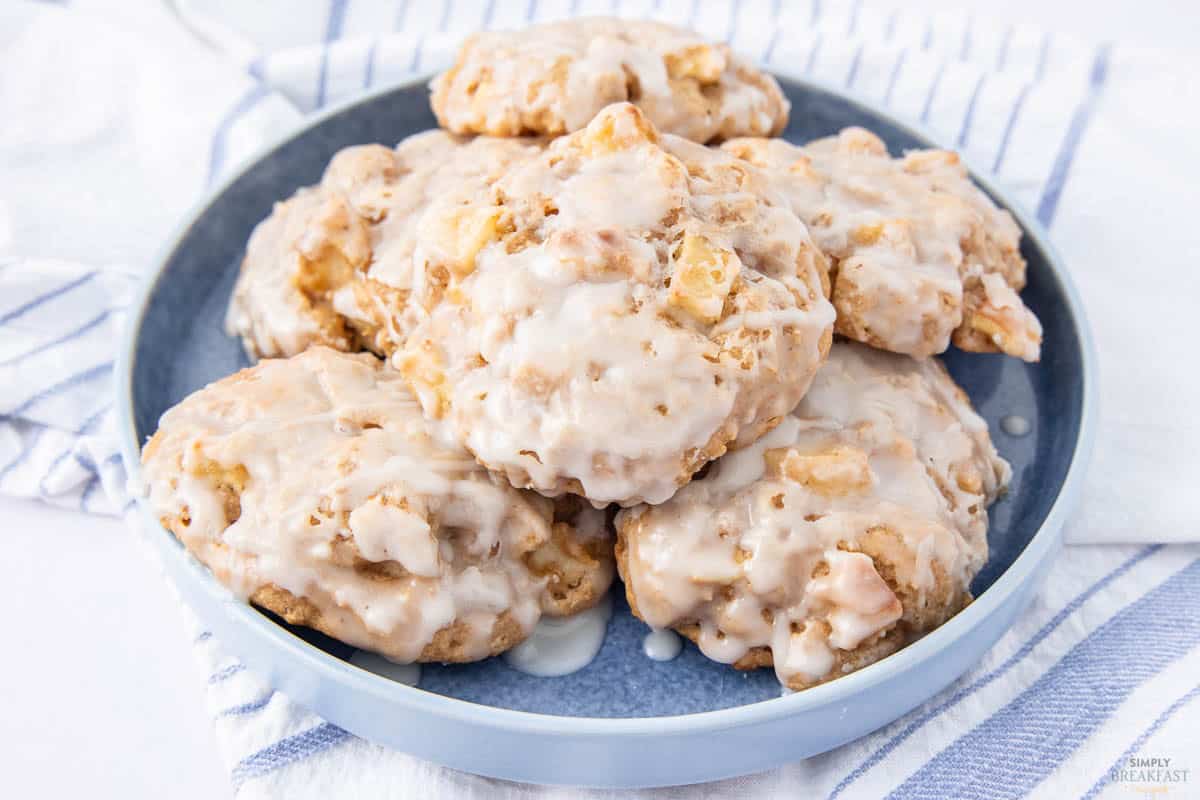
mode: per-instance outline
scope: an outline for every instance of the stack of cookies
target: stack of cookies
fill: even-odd
[[[1016,223],[972,184],[955,153],[919,150],[893,158],[877,136],[858,128],[801,146],[775,138],[786,125],[789,105],[774,79],[688,31],[648,22],[592,18],[474,36],[432,86],[432,106],[443,129],[414,135],[394,147],[368,143],[338,152],[319,183],[279,202],[249,241],[226,325],[260,364],[202,389],[166,413],[143,452],[145,490],[160,519],[225,585],[284,618],[401,662],[463,662],[493,656],[522,642],[542,616],[571,615],[599,603],[619,570],[632,611],[654,628],[678,630],[713,659],[744,669],[773,666],[787,688],[802,690],[877,660],[941,624],[970,601],[969,584],[987,558],[987,507],[1004,490],[1010,474],[983,422],[935,356],[950,347],[1038,360],[1041,326],[1019,297],[1025,274]]]

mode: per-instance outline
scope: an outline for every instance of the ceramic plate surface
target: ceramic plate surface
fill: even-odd
[[[990,560],[972,586],[978,600],[946,625],[905,650],[846,678],[785,698],[771,670],[743,674],[708,660],[689,644],[673,662],[654,662],[641,653],[646,627],[630,615],[618,584],[606,640],[595,662],[573,675],[540,679],[512,670],[499,658],[472,665],[424,667],[419,689],[396,683],[346,663],[352,648],[307,629],[293,628],[234,599],[143,509],[148,529],[181,591],[226,647],[294,699],[355,734],[461,769],[505,778],[550,783],[632,786],[690,783],[759,770],[825,750],[886,724],[956,679],[994,643],[1029,600],[1056,549],[1090,449],[1093,409],[1091,345],[1076,293],[1040,228],[991,186],[982,183],[998,202],[1013,211],[1024,230],[1022,252],[1029,266],[1024,300],[1045,325],[1042,362],[1032,365],[999,355],[947,353],[947,365],[991,427],[996,446],[1015,469],[1010,493],[990,510]],[[165,410],[205,384],[249,364],[239,344],[222,332],[224,310],[251,230],[278,200],[319,179],[332,154],[345,146],[369,142],[391,143],[435,125],[423,81],[386,90],[322,115],[257,160],[210,196],[169,244],[132,317],[118,376],[125,459],[130,464]],[[839,93],[805,82],[780,80],[793,108],[784,138],[800,143],[858,124],[879,133],[893,152],[934,144],[916,130]],[[1030,421],[1029,434],[1012,437],[998,423],[1011,414]]]

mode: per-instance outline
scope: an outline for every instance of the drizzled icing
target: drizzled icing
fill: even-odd
[[[254,232],[227,322],[254,356],[289,354],[315,343],[392,355],[431,420],[441,421],[443,433],[514,483],[552,496],[574,491],[599,504],[665,500],[707,460],[752,440],[795,405],[828,346],[833,311],[825,298],[825,263],[783,196],[757,170],[729,156],[655,130],[628,104],[610,107],[586,130],[556,142],[546,154],[536,142],[480,138],[465,142],[439,131],[412,137],[393,151],[377,145],[350,148],[336,155],[319,186],[299,191]]]
[[[527,639],[503,655],[505,662],[514,669],[539,677],[558,677],[578,671],[592,662],[601,649],[612,612],[611,599],[606,595],[597,605],[567,617],[542,619]]]
[[[773,78],[737,59],[726,45],[709,43],[690,31],[655,22],[593,17],[538,25],[520,31],[486,32],[469,37],[460,50],[453,66],[432,83],[432,105],[442,127],[456,132],[511,136],[529,133],[557,135],[583,129],[603,107],[618,101],[633,101],[659,129],[700,142],[736,136],[766,136],[779,134],[786,122],[789,105]]]
[[[1032,425],[1028,419],[1020,415],[1014,415],[1004,416],[1000,421],[1000,427],[1007,435],[1015,437],[1022,437],[1029,434],[1032,429]]]
[[[773,663],[782,682],[798,690],[880,658],[921,632],[939,624],[967,600],[969,583],[986,559],[986,507],[1006,485],[1011,471],[992,446],[984,423],[936,360],[919,361],[839,342],[794,413],[752,445],[721,459],[662,506],[627,509],[618,514],[618,560],[634,612],[653,627],[678,627],[715,660],[750,667]]]
[[[678,634],[668,629],[656,629],[647,633],[643,640],[642,647],[643,653],[649,658],[655,661],[670,661],[678,656],[682,648],[682,642]]]
[[[578,607],[594,601],[605,591],[612,568],[591,558],[595,524],[576,534],[567,522],[556,522],[550,501],[515,489],[482,469],[467,453],[437,441],[398,376],[370,355],[346,355],[319,346],[289,360],[270,360],[204,388],[167,412],[143,453],[145,488],[151,505],[182,542],[232,590],[296,622],[318,628],[349,643],[402,662],[475,660],[508,648],[528,635],[543,612],[566,613],[576,610],[548,592],[556,574],[570,569],[583,573],[575,583],[596,588],[592,595],[574,598]]]
[[[583,131],[554,141],[544,153],[515,164],[496,182],[492,202],[460,205],[428,229],[442,240],[421,245],[411,303],[419,320],[393,361],[409,381],[430,418],[442,420],[476,457],[514,483],[553,496],[569,490],[599,503],[663,502],[707,460],[752,441],[797,403],[828,348],[833,312],[823,293],[824,264],[801,223],[758,170],[715,150],[655,132],[636,108],[623,103],[607,108]]]
[[[382,353],[395,348],[411,324],[404,314],[404,300],[412,286],[414,253],[428,217],[482,193],[509,164],[538,151],[541,145],[531,140],[479,138],[467,141],[439,130],[410,136],[393,149],[378,144],[349,147],[334,156],[318,186],[303,188],[274,208],[272,214],[254,229],[227,314],[226,327],[230,335],[241,337],[248,352],[253,358],[295,355],[314,343],[349,351],[364,346]]]
[[[943,352],[951,341],[967,350],[1004,352],[1032,362],[1040,358],[1041,325],[1015,292],[1025,285],[1025,264],[1019,253],[1020,231],[1013,219],[973,184],[956,154],[939,150],[912,151],[900,158],[890,158],[881,139],[860,128],[847,128],[835,137],[818,140],[801,147],[776,139],[741,139],[727,142],[723,148],[769,170],[833,265],[833,301],[838,311],[837,332],[880,348],[921,357]]]

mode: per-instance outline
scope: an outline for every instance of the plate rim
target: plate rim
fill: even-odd
[[[1058,545],[1065,521],[1077,505],[1095,441],[1097,422],[1097,360],[1094,341],[1079,291],[1043,225],[960,152],[972,180],[1009,209],[1026,237],[1047,256],[1047,265],[1063,291],[1080,345],[1082,370],[1080,422],[1068,470],[1045,518],[1018,556],[978,598],[936,630],[887,657],[836,680],[793,694],[726,708],[684,714],[641,717],[574,716],[525,711],[478,703],[398,683],[344,662],[280,626],[227,589],[162,526],[138,490],[132,492],[144,536],[167,536],[169,548],[212,600],[222,602],[238,622],[251,628],[284,658],[311,671],[318,677],[409,711],[490,728],[500,732],[593,737],[642,736],[708,732],[775,721],[848,700],[897,675],[915,669],[972,632],[1016,595]],[[207,188],[168,234],[140,282],[130,304],[114,368],[118,436],[129,487],[140,484],[140,453],[133,404],[133,374],[141,326],[166,268],[188,232],[226,190],[259,165],[264,158],[332,117],[391,93],[428,84],[432,73],[382,86],[306,116],[297,125],[258,148],[219,182]],[[781,69],[769,69],[769,73],[788,82],[826,94],[884,120],[915,139],[937,148],[939,138],[923,125],[902,118],[839,86]]]

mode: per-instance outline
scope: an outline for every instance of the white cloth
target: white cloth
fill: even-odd
[[[180,215],[216,177],[295,124],[303,112],[445,63],[464,31],[593,10],[588,2],[336,0],[306,4],[177,0],[182,23],[161,5],[78,0],[69,10],[21,2],[0,7],[0,349],[0,491],[98,512],[127,509],[121,466],[106,426],[112,347],[132,285]],[[1082,507],[1067,531],[1072,542],[1200,542],[1190,486],[1200,473],[1200,427],[1188,411],[1197,387],[1186,317],[1200,281],[1185,257],[1200,251],[1190,180],[1200,162],[1194,111],[1200,96],[1189,65],[1147,52],[1085,43],[954,15],[922,17],[854,2],[618,2],[619,11],[687,22],[784,72],[814,75],[919,121],[997,179],[1048,225],[1085,297],[1100,353],[1101,429]],[[1124,752],[1195,753],[1200,703],[1193,703],[1200,634],[1196,546],[1073,547],[1057,566],[1039,602],[961,684],[889,728],[827,755],[773,773],[695,791],[722,796],[750,789],[770,796],[842,788],[844,796],[877,796],[902,785],[906,794],[970,785],[972,796],[1001,796],[1031,790],[1051,796],[1087,793]],[[198,647],[218,678],[209,682],[216,728],[241,797],[318,797],[335,788],[371,796],[554,795],[550,792],[464,776],[365,744],[313,716],[228,663],[211,637],[198,635]],[[983,755],[1019,741],[1029,746],[1019,763]],[[1052,733],[1064,724],[1083,732],[1078,738]]]
[[[1200,747],[1200,646],[1200,620],[1194,593],[1200,590],[1200,545],[1150,546],[1077,547],[1057,564],[1042,594],[1007,635],[962,679],[928,703],[877,732],[829,753],[758,775],[661,792],[619,793],[619,797],[746,798],[842,797],[847,798],[913,797],[944,798],[1080,797],[1092,791],[1114,798],[1129,797],[1132,784],[1110,781],[1112,768],[1132,755],[1172,758],[1178,767],[1195,766]],[[441,767],[352,737],[275,693],[201,634],[199,646],[209,673],[208,702],[239,798],[456,798],[469,797],[541,800],[565,797],[606,797],[609,793],[543,788],[481,778]]]

